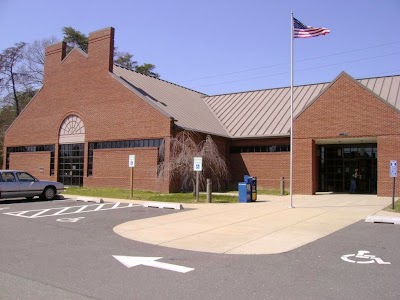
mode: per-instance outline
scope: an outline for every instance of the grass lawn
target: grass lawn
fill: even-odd
[[[258,195],[275,195],[279,196],[280,194],[280,190],[272,190],[258,189],[257,192]],[[227,193],[238,193],[238,191],[236,190],[232,190]],[[284,194],[285,195],[289,195],[289,191],[285,191]]]
[[[64,193],[67,194],[96,197],[112,198],[123,199],[144,200],[149,201],[170,202],[189,203],[195,203],[195,196],[191,193],[175,193],[163,194],[154,192],[144,191],[133,191],[133,196],[134,197],[130,198],[130,190],[121,189],[103,188],[70,187],[67,187]],[[238,203],[238,197],[229,195],[214,195],[213,193],[212,200],[213,203]],[[199,194],[199,203],[206,203],[206,194]]]
[[[391,204],[384,209],[384,210],[394,212],[400,213],[400,198],[397,199],[397,201],[395,197],[394,208],[393,210],[392,208],[392,204]]]
[[[280,195],[280,190],[266,190],[258,189],[257,192],[257,194],[264,195]],[[289,195],[289,191],[284,191],[284,195]]]

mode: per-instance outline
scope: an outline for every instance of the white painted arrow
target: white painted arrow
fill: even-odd
[[[194,270],[194,268],[190,268],[182,266],[171,264],[159,262],[155,261],[160,259],[163,257],[143,257],[123,256],[119,256],[113,255],[114,259],[115,258],[128,268],[134,267],[139,265],[143,265],[162,269],[178,272],[182,273],[186,273]]]

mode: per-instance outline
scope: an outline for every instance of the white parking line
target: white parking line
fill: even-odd
[[[32,218],[38,217],[40,215],[46,212],[52,210],[50,209],[45,209],[35,214],[30,216]]]
[[[106,204],[102,204],[98,206],[94,211],[98,211],[102,209],[102,207]],[[112,209],[114,208],[109,208]]]
[[[66,207],[45,209],[25,211],[8,212],[2,214],[27,218],[35,218],[56,216],[72,214],[92,212],[102,211],[109,210],[127,208],[139,206],[143,206],[142,205],[131,203],[122,203],[118,202],[116,203],[107,203],[90,205]],[[55,211],[46,215],[49,211]]]
[[[63,213],[65,211],[69,209],[69,207],[65,207],[65,208],[53,214],[54,215],[59,215]]]
[[[79,213],[84,210],[87,206],[86,204],[85,206],[83,206],[74,213]]]

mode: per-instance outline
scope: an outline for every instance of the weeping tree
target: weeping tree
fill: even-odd
[[[166,172],[169,172],[171,182],[180,182],[182,192],[183,191],[193,191],[195,187],[196,175],[194,170],[193,172],[193,163],[194,157],[203,157],[203,170],[199,175],[200,188],[204,190],[206,186],[206,179],[209,178],[213,181],[213,186],[220,190],[223,185],[229,180],[229,171],[224,157],[219,152],[217,146],[210,136],[207,136],[206,139],[197,144],[194,138],[194,133],[186,131],[182,131],[173,138],[171,139],[170,154],[169,161],[162,161],[159,165],[159,176],[163,176]]]

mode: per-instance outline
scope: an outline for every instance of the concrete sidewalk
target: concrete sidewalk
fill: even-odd
[[[286,252],[316,240],[377,213],[387,216],[391,213],[380,211],[391,203],[391,197],[379,197],[372,195],[328,194],[326,195],[293,195],[293,203],[296,208],[289,209],[289,196],[276,196],[260,195],[257,202],[247,203],[213,204],[185,204],[183,212],[151,218],[127,222],[114,227],[114,231],[121,236],[133,240],[161,246],[196,251],[216,253],[239,254],[269,254]],[[400,218],[400,213],[392,215]],[[112,199],[103,199],[107,201]]]

